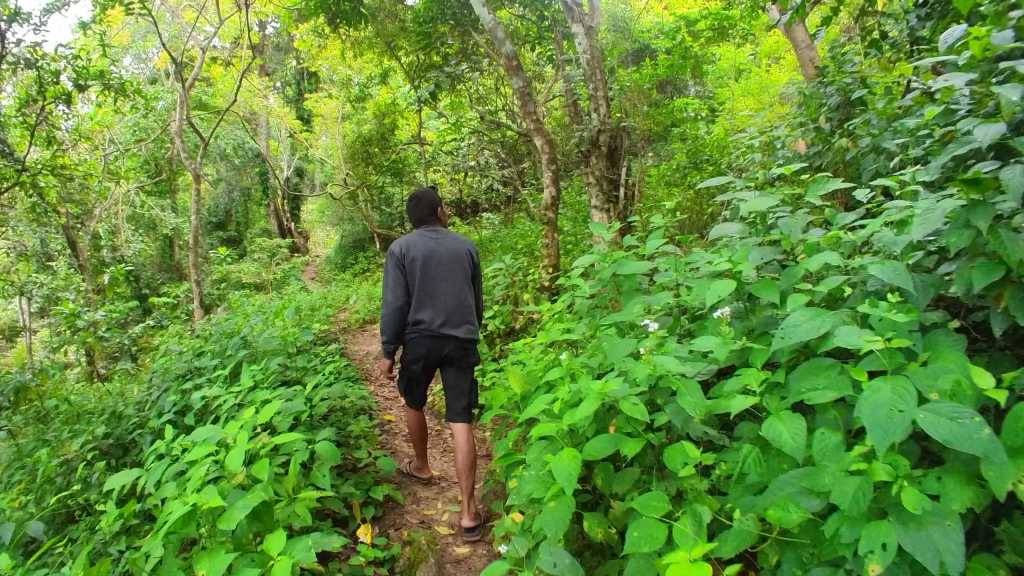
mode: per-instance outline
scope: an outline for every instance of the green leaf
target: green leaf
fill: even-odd
[[[769,278],[762,278],[748,287],[749,291],[762,300],[780,306],[781,298],[780,290],[777,282]]]
[[[567,495],[572,495],[578,484],[578,478],[582,468],[582,457],[576,449],[571,447],[565,447],[557,454],[553,458],[549,465],[553,475],[558,483]]]
[[[492,562],[486,566],[479,576],[504,576],[512,570],[512,565],[505,560],[499,559]]]
[[[224,469],[229,474],[236,474],[242,470],[246,453],[246,449],[247,447],[245,443],[240,443],[232,448],[228,453],[224,461]]]
[[[266,553],[273,558],[276,558],[283,549],[287,541],[287,535],[283,528],[278,528],[278,529],[265,537],[262,544],[261,549]]]
[[[662,522],[653,518],[640,516],[633,519],[628,526],[623,550],[623,554],[634,554],[656,552],[665,544],[668,534],[668,527]]]
[[[833,401],[853,393],[851,381],[847,371],[843,365],[834,359],[822,357],[817,357],[804,362],[789,375],[787,389],[787,402],[792,403],[802,401],[811,405],[826,403]]]
[[[289,557],[283,556],[276,559],[270,571],[270,576],[291,576],[293,569],[293,560]]]
[[[806,454],[807,432],[807,423],[801,414],[786,410],[770,416],[763,422],[760,434],[767,439],[770,444],[801,462]]]
[[[918,425],[930,436],[946,447],[997,462],[1005,461],[1007,457],[1004,447],[987,423],[977,412],[961,404],[945,401],[935,401],[920,407],[917,411],[915,418]]]
[[[740,213],[741,217],[745,217],[752,213],[762,212],[774,206],[778,205],[781,201],[778,197],[771,195],[762,195],[747,200],[739,204]]]
[[[710,187],[714,187],[733,182],[735,181],[735,178],[728,176],[718,176],[705,180],[696,186],[697,189],[701,189]]]
[[[850,516],[861,516],[866,512],[874,495],[871,479],[866,476],[851,476],[842,477],[835,481],[830,492],[829,501],[835,504]]]
[[[893,516],[899,545],[933,574],[959,574],[964,570],[965,558],[964,530],[958,515],[939,506],[933,506],[931,510],[920,515],[907,512],[898,512]]]
[[[974,138],[984,147],[988,147],[996,142],[1006,133],[1007,127],[1005,123],[1001,122],[993,122],[980,124],[974,127],[973,132]]]
[[[111,476],[105,481],[103,489],[104,492],[118,489],[126,485],[143,476],[144,470],[140,468],[133,468],[131,469],[123,470]]]
[[[879,455],[883,455],[890,446],[903,440],[911,433],[914,416],[914,411],[917,406],[917,392],[912,383],[905,376],[884,376],[870,381],[856,403],[855,414],[864,424],[869,441],[874,445]]]
[[[912,293],[916,292],[913,278],[908,268],[904,263],[892,260],[885,260],[873,262],[867,266],[867,272],[871,275],[876,277],[892,285],[903,288]]]
[[[272,437],[268,443],[272,446],[280,445],[304,439],[307,435],[296,432],[286,432]]]
[[[705,307],[709,308],[717,303],[732,293],[736,289],[737,285],[736,281],[729,279],[720,279],[713,282],[709,287],[705,295]]]
[[[866,574],[881,574],[891,563],[898,552],[898,539],[895,527],[889,520],[878,520],[866,524],[861,532],[857,550],[858,554],[864,559],[866,567]]]
[[[971,280],[973,289],[975,293],[981,292],[984,288],[1003,277],[1007,271],[1006,267],[1002,262],[983,259],[975,262],[971,268]]]
[[[549,574],[556,576],[584,576],[584,570],[577,560],[568,552],[563,548],[550,542],[544,542],[538,549],[537,567]]]
[[[234,558],[238,556],[238,553],[232,553],[222,548],[217,548],[210,550],[204,550],[195,555],[193,561],[193,565],[196,576],[222,576],[227,570]]]
[[[930,499],[913,486],[908,485],[903,487],[900,493],[900,499],[903,506],[906,510],[914,514],[921,514],[931,508],[932,503]]]
[[[652,270],[655,266],[654,262],[631,260],[622,260],[616,266],[615,273],[621,275],[629,275],[644,274]]]
[[[317,443],[314,447],[318,460],[328,467],[333,467],[337,465],[341,462],[341,455],[339,449],[331,442],[325,440]]]
[[[741,223],[735,222],[724,222],[716,225],[708,232],[708,240],[714,240],[727,237],[744,237],[748,235],[749,231],[747,226]]]
[[[1020,205],[1022,197],[1024,197],[1024,164],[1015,163],[1006,166],[1002,168],[999,174],[999,179],[1003,189],[1010,197],[1015,199],[1015,204]]]
[[[696,445],[688,441],[684,440],[675,443],[665,448],[662,457],[664,462],[669,469],[678,475],[685,471],[699,462],[701,454],[700,450]]]
[[[1001,431],[1001,438],[1006,447],[1012,449],[1024,448],[1024,402],[1018,402],[1006,415],[1003,421]]]
[[[786,317],[775,331],[771,347],[772,352],[820,337],[828,332],[832,327],[834,321],[832,312],[820,308],[810,307],[806,307],[798,309]]]
[[[661,490],[655,490],[642,494],[631,501],[629,505],[642,514],[649,516],[660,517],[667,513],[671,508],[671,504],[668,497]]]
[[[635,396],[627,396],[619,400],[618,407],[622,412],[632,417],[647,423],[650,418],[647,410],[644,404]]]
[[[986,390],[990,390],[996,386],[996,381],[992,374],[983,368],[972,364],[969,365],[969,370],[972,380],[979,389]]]
[[[267,481],[270,470],[270,462],[268,458],[263,458],[255,463],[250,469],[250,473],[256,478],[262,481]]]
[[[582,458],[585,460],[601,460],[607,457],[613,453],[618,449],[620,442],[620,437],[616,434],[600,434],[590,439],[582,448]]]
[[[711,556],[724,559],[729,559],[748,549],[758,541],[760,529],[760,524],[754,514],[740,515],[737,512],[734,516],[732,526],[717,536],[715,542],[719,545],[712,551]]]
[[[216,524],[219,529],[229,531],[234,530],[237,526],[256,506],[265,501],[267,497],[265,489],[261,484],[251,489],[242,496],[230,504],[227,509],[218,519]]]

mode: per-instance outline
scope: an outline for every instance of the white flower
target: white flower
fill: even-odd
[[[656,321],[648,319],[644,319],[639,323],[649,332],[653,332],[659,329],[660,325]]]
[[[498,548],[498,552],[503,555],[507,553],[509,548],[508,548],[507,544],[500,544]]]
[[[641,355],[645,355],[647,351],[646,350],[643,346],[639,348],[639,352]]]
[[[729,320],[731,317],[731,309],[728,307],[720,308],[713,312],[712,316],[717,319],[724,320]]]
[[[559,357],[559,358],[561,362],[565,362],[569,359],[568,353],[563,351]]]

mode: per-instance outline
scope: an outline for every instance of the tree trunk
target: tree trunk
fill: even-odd
[[[541,215],[544,227],[543,254],[541,268],[541,288],[549,292],[554,291],[554,282],[560,270],[558,215],[560,196],[560,182],[557,152],[551,135],[544,123],[528,77],[516,51],[504,28],[483,0],[471,0],[471,4],[485,30],[491,39],[497,51],[501,65],[509,79],[522,118],[539,157],[543,187],[543,198],[541,206]]]
[[[81,276],[85,287],[86,295],[90,302],[94,299],[95,294],[93,277],[88,257],[88,253],[86,248],[79,239],[73,225],[69,212],[65,209],[59,209],[62,217],[61,227],[67,246],[77,269]]]
[[[782,13],[778,5],[770,3],[766,8],[766,12],[771,22],[786,38],[791,45],[805,81],[810,82],[817,78],[820,59],[817,49],[809,34],[805,21],[793,13]]]
[[[583,127],[584,121],[578,99],[577,94],[567,73],[566,56],[564,52],[562,32],[560,27],[557,24],[553,25],[554,33],[554,47],[557,73],[559,74],[563,100],[563,104],[565,108],[566,114],[572,125],[576,127]]]
[[[189,255],[188,261],[189,276],[193,300],[193,324],[197,325],[205,317],[203,283],[201,271],[201,216],[200,212],[202,193],[202,175],[197,166],[194,170],[190,170],[191,177],[190,212]]]
[[[629,215],[629,207],[624,198],[620,199],[620,168],[624,151],[615,145],[620,131],[612,122],[607,76],[604,69],[603,52],[597,38],[600,19],[600,5],[598,0],[589,0],[590,11],[586,13],[578,0],[559,0],[570,26],[575,44],[582,65],[588,93],[589,111],[589,136],[586,148],[587,159],[584,176],[588,191],[591,219],[596,222],[609,223],[615,220],[625,220]]]
[[[22,330],[23,339],[26,355],[26,365],[31,373],[33,366],[33,333],[31,313],[31,300],[27,297],[19,294],[17,297],[17,303],[19,323]]]
[[[176,151],[173,146],[168,157],[168,175],[167,173],[170,201],[170,211],[176,222],[178,215],[178,211],[177,196],[178,198],[176,155]],[[180,265],[180,251],[176,228],[173,228],[167,237],[168,245],[168,249],[172,275],[175,280],[180,280],[184,278],[183,271]]]

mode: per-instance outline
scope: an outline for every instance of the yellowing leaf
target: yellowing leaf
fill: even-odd
[[[356,532],[357,539],[361,542],[368,545],[372,545],[373,535],[373,526],[369,523],[365,523],[360,525]]]
[[[396,416],[389,414],[385,414],[381,417],[386,421],[392,422],[396,420]]]
[[[467,547],[454,547],[453,549],[457,555],[465,555],[471,552],[471,548]]]
[[[454,530],[446,526],[440,525],[434,525],[434,530],[443,535],[450,535],[454,534]]]
[[[518,523],[522,523],[524,519],[524,515],[519,512],[514,512],[508,516],[515,522]]]

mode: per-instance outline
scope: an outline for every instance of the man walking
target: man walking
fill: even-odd
[[[475,500],[476,451],[472,421],[478,393],[473,369],[480,363],[477,347],[483,311],[481,273],[476,247],[470,240],[447,230],[448,219],[436,187],[430,186],[415,190],[407,199],[406,212],[414,230],[392,243],[387,253],[384,271],[380,330],[383,356],[379,367],[386,378],[392,378],[396,351],[402,348],[398,387],[406,406],[406,425],[415,457],[401,464],[401,473],[428,483],[434,477],[427,459],[427,426],[423,411],[427,396],[427,389],[436,372],[440,369],[445,399],[445,418],[454,436],[456,472],[461,492],[460,526],[465,541],[477,541],[483,536],[483,522]]]

